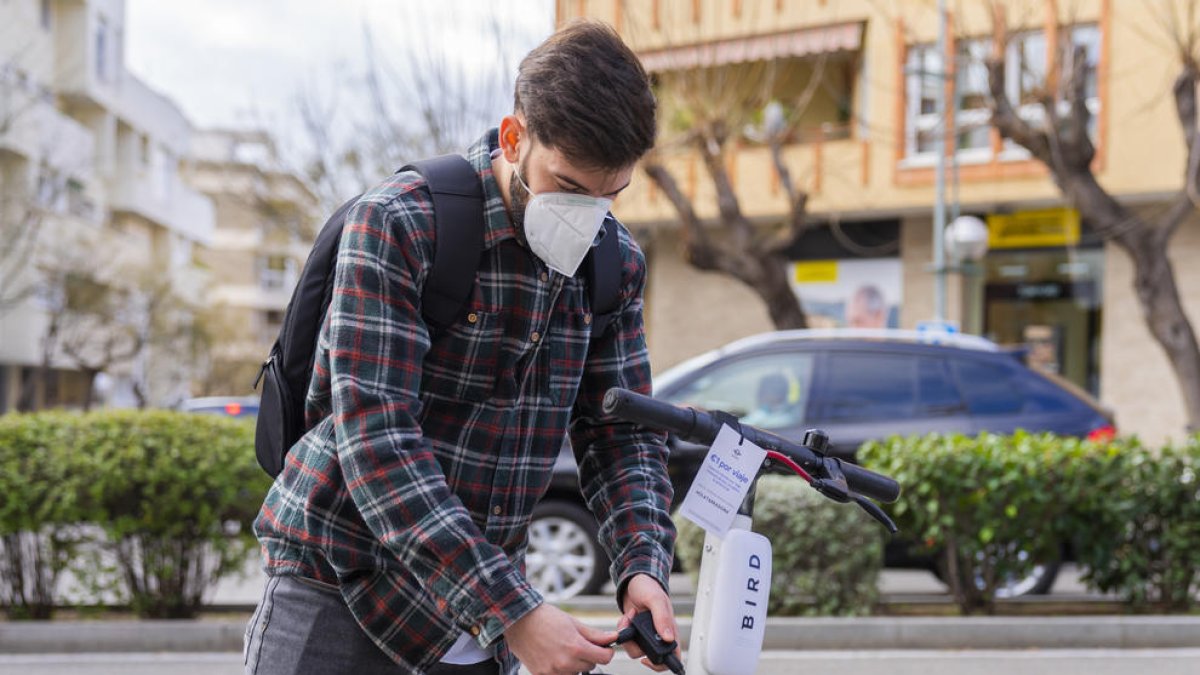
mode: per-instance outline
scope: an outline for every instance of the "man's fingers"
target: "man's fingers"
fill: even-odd
[[[664,665],[656,665],[651,662],[648,658],[643,658],[641,661],[642,664],[647,667],[658,672],[664,672],[669,669]]]
[[[618,631],[612,631],[602,630],[577,621],[577,628],[580,634],[587,640],[594,645],[608,646],[615,642],[618,637]]]
[[[627,654],[632,658],[640,658],[646,655],[644,653],[641,648],[632,640],[623,644]]]
[[[659,636],[666,642],[670,642],[675,640],[675,620],[671,603],[668,598],[664,595],[661,600],[657,602],[650,608],[654,622],[655,629]]]

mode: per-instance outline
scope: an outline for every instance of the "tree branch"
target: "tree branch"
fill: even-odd
[[[1176,79],[1173,88],[1173,93],[1177,115],[1187,148],[1187,158],[1184,191],[1194,205],[1200,208],[1200,135],[1197,128],[1197,85],[1200,73],[1194,60],[1187,58],[1180,73]]]
[[[1006,22],[1002,5],[993,5],[993,51],[986,63],[991,103],[992,123],[1005,138],[1009,138],[1027,149],[1036,157],[1048,165],[1052,164],[1049,140],[1046,134],[1035,129],[1017,114],[1007,92],[1006,52],[1009,40]]]

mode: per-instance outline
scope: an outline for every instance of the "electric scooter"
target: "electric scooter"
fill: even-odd
[[[893,479],[826,455],[829,438],[819,430],[809,430],[800,444],[751,426],[740,424],[735,416],[722,411],[706,411],[676,406],[624,389],[615,388],[606,392],[603,407],[605,414],[671,433],[688,442],[710,445],[726,425],[740,434],[741,439],[766,450],[767,457],[755,476],[730,529],[722,538],[706,532],[698,582],[686,671],[694,675],[750,675],[756,670],[763,642],[771,577],[771,541],[751,530],[756,484],[761,475],[794,472],[825,496],[839,503],[855,503],[895,535],[896,525],[871,498],[890,504],[898,498],[901,486]],[[638,615],[617,641],[635,640],[653,664],[665,664],[677,675],[684,675],[685,669],[675,656],[676,642],[664,643],[655,633],[649,612]]]

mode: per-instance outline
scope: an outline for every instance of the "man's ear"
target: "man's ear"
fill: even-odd
[[[525,128],[520,118],[515,115],[507,115],[501,121],[499,129],[499,144],[505,158],[510,164],[517,164],[519,159],[518,145],[526,136]]]

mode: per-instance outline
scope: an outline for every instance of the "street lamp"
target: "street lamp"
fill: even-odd
[[[963,276],[965,301],[963,328],[966,333],[982,333],[982,321],[978,314],[978,298],[980,291],[978,284],[982,275],[978,263],[986,254],[989,246],[987,225],[980,218],[969,215],[963,215],[954,219],[945,229],[944,242],[946,253],[955,261],[954,265],[946,268],[945,272],[960,272]]]
[[[958,217],[947,226],[945,232],[945,241],[946,251],[950,257],[961,263],[967,262],[972,263],[980,261],[988,250],[988,227],[980,218],[969,215],[963,215]]]

